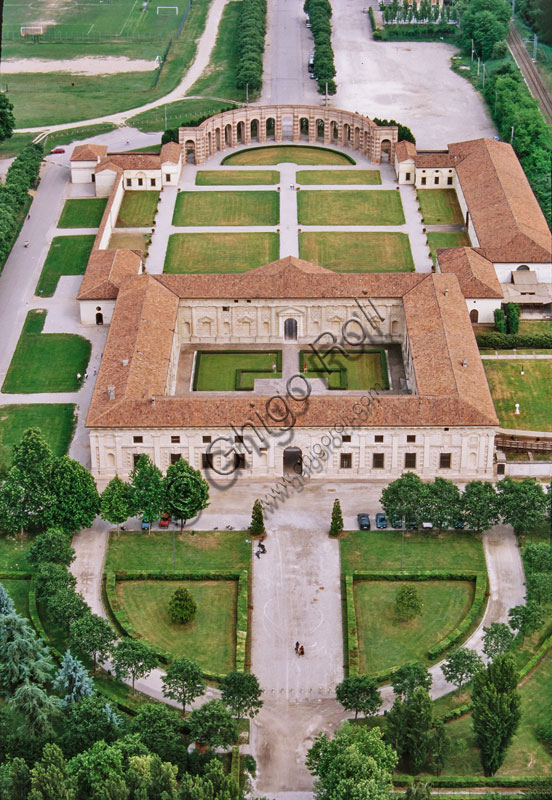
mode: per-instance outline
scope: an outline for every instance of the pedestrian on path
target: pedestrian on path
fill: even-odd
[[[302,656],[305,654],[304,648],[305,647],[301,645],[298,652],[299,655]]]
[[[24,247],[27,248],[29,247],[29,242],[27,239],[24,243]]]
[[[77,380],[80,381],[81,377],[81,373],[77,373]]]
[[[272,371],[275,372],[276,372],[277,366],[276,362],[274,361],[273,360],[271,367],[272,365]]]
[[[298,641],[296,641],[295,646],[295,653],[297,654],[300,646]]]
[[[27,221],[28,219],[29,221],[31,216],[29,212],[27,219]]]

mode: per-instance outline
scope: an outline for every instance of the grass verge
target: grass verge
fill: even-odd
[[[273,170],[230,170],[226,171],[218,170],[198,170],[196,177],[196,185],[204,186],[219,185],[267,185],[279,183],[280,177],[280,172]]]
[[[414,264],[407,234],[394,232],[307,232],[299,234],[299,250],[300,258],[311,261],[338,272],[401,272],[414,271]]]
[[[98,228],[100,224],[107,202],[107,198],[87,198],[83,199],[68,199],[65,203],[63,210],[58,223],[58,228]]]
[[[227,191],[219,192],[215,191],[199,192],[181,192],[177,197],[173,218],[173,225],[180,226],[213,226],[232,225],[236,226],[275,225],[279,223],[279,194],[274,191],[255,191],[239,192]]]
[[[44,297],[51,297],[55,293],[59,279],[63,275],[80,275],[84,274],[93,245],[95,235],[59,236],[53,239],[34,294]],[[83,202],[79,200],[74,202]]]
[[[522,362],[515,360],[484,360],[483,364],[497,413],[502,427],[516,429],[523,429],[539,431],[552,431],[552,417],[550,411],[552,400],[552,360],[529,360]],[[515,413],[516,402],[519,404],[519,414]],[[520,375],[523,367],[524,374]]]
[[[204,98],[190,98],[176,101],[154,108],[130,118],[126,124],[144,132],[156,132],[188,125],[197,124],[198,119],[206,119],[222,111],[235,107],[227,102]],[[143,152],[141,148],[138,152]]]
[[[221,165],[251,166],[264,165],[272,165],[286,162],[304,165],[339,165],[356,163],[352,157],[324,147],[292,145],[274,145],[266,147],[256,147],[230,154],[222,160]]]
[[[344,184],[351,185],[377,185],[381,184],[381,174],[379,170],[347,170],[301,170],[296,173],[296,179],[299,184],[306,185]]]
[[[7,465],[11,463],[13,446],[19,443],[25,431],[31,427],[38,427],[41,431],[42,435],[50,446],[55,456],[65,455],[68,451],[76,423],[75,404],[19,404],[0,406],[0,460]]]
[[[298,223],[305,225],[402,225],[405,221],[400,194],[392,190],[375,190],[371,191],[353,190],[309,190],[298,193]]]
[[[243,272],[278,259],[279,255],[279,237],[277,233],[264,232],[260,233],[204,233],[172,234],[169,239],[164,267],[165,273],[182,273]]]

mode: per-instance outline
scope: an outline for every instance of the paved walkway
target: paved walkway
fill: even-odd
[[[481,354],[480,356],[482,360],[518,360],[522,361],[535,360],[548,360],[552,358],[552,353],[547,353],[543,354],[534,352],[530,354],[500,354],[497,350],[497,354]]]

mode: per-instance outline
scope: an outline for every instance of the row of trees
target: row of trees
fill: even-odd
[[[422,23],[437,22],[448,23],[457,19],[455,6],[444,5],[440,9],[438,5],[433,6],[429,0],[423,0],[419,3],[415,0],[413,0],[412,5],[406,0],[400,4],[397,0],[388,5],[382,4],[381,7],[385,23],[389,24],[398,23],[408,23],[417,22]]]
[[[511,6],[504,0],[458,0],[456,8],[460,18],[460,33],[461,43],[466,52],[471,52],[472,42],[476,52],[484,62],[491,57],[494,45],[505,40],[508,34],[508,28],[511,15]]]
[[[518,304],[512,303],[507,303],[504,311],[502,308],[494,310],[494,321],[496,331],[503,334],[510,334],[514,335],[518,333],[519,329],[520,313],[520,308]]]
[[[262,85],[263,63],[263,56],[265,45],[267,0],[243,0],[240,9],[238,41],[238,51],[239,55],[236,84],[238,88],[244,89],[248,86],[249,92],[260,92]]]
[[[314,42],[314,74],[318,82],[318,89],[319,93],[325,93],[327,88],[328,94],[332,95],[336,93],[337,89],[334,78],[336,74],[333,49],[331,41],[331,24],[332,8],[329,0],[305,0],[303,8],[309,18]]]
[[[9,168],[4,183],[0,185],[0,269],[4,264],[10,252],[21,225],[21,215],[25,208],[29,190],[36,187],[38,183],[39,171],[43,155],[42,145],[30,143],[24,147]],[[1,106],[6,103],[5,95],[0,94],[0,142],[4,136],[4,132],[6,125],[6,108]]]

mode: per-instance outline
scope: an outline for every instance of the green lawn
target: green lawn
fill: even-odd
[[[217,185],[267,185],[279,183],[280,177],[280,173],[275,170],[198,170],[196,177],[196,185],[204,186]]]
[[[82,384],[82,379],[77,379],[77,373],[84,375],[90,357],[91,342],[83,337],[72,334],[42,334],[42,330],[47,312],[34,310],[29,312],[2,387],[3,393],[70,392],[78,390]]]
[[[208,233],[172,234],[169,239],[164,266],[164,273],[183,273],[242,272],[279,259],[279,237],[277,233],[263,232],[261,233]]]
[[[32,568],[27,559],[27,555],[32,539],[26,536],[22,538],[1,536],[0,539],[0,571],[6,572],[9,571],[32,571]]]
[[[206,119],[220,112],[234,107],[234,105],[222,101],[218,101],[207,98],[187,99],[175,101],[149,110],[130,118],[127,122],[129,126],[145,132],[163,131],[167,128],[171,129],[192,123],[197,124],[197,119]],[[144,152],[141,148],[138,152]]]
[[[198,191],[194,192],[181,192],[177,197],[173,218],[173,226],[235,226],[276,225],[279,221],[279,194],[274,191],[248,191],[244,192],[234,191]]]
[[[20,580],[0,579],[0,582],[8,592],[11,598],[14,603],[16,612],[25,617],[29,617],[28,598],[28,594],[30,586],[30,580]]]
[[[448,233],[432,232],[427,232],[427,238],[431,257],[434,263],[436,263],[436,250],[440,248],[451,248],[465,246],[470,246],[471,242],[467,232],[452,232]]]
[[[81,275],[85,272],[95,238],[93,234],[65,236],[54,237],[51,244],[34,294],[43,297],[52,297],[55,293],[59,279],[63,275]],[[74,202],[83,202],[79,200]]]
[[[327,378],[329,388],[340,388],[340,372],[329,372],[325,370],[346,370],[346,388],[350,390],[379,389],[389,389],[386,369],[382,370],[382,352],[364,352],[357,350],[347,350],[345,355],[336,351],[331,353],[322,360],[312,351],[300,351],[300,363],[299,368],[300,374],[308,378]],[[306,358],[307,371],[303,370]],[[383,356],[384,365],[386,363],[385,354]]]
[[[76,422],[75,409],[74,404],[22,404],[18,405],[0,405],[0,461],[7,464],[11,463],[13,445],[19,443],[25,431],[31,427],[38,427],[56,456],[65,455],[69,448]]]
[[[235,667],[235,631],[237,588],[237,581],[126,581],[117,583],[117,594],[133,626],[150,643],[167,651],[175,657],[185,656],[192,657],[204,671],[214,674],[224,674]],[[172,622],[168,613],[168,605],[174,590],[183,586],[191,592],[197,604],[197,615],[191,623],[180,625]]]
[[[550,410],[552,402],[552,360],[528,360],[522,362],[518,360],[484,360],[483,364],[497,413],[501,426],[506,428],[548,431],[552,431],[552,415]],[[520,405],[520,413],[515,415],[515,403]],[[520,374],[523,365],[524,375]]]
[[[377,185],[381,184],[381,175],[379,170],[350,170],[345,169],[341,170],[301,170],[296,173],[296,179],[299,184],[308,185],[322,185],[326,184],[335,185],[341,184],[358,185]]]
[[[298,223],[305,225],[402,225],[405,221],[400,195],[397,191],[389,190],[373,190],[369,191],[357,190],[308,190],[298,193]]]
[[[338,272],[401,272],[414,271],[414,265],[408,237],[405,233],[365,232],[307,232],[299,234],[299,253],[301,258],[315,263]]]
[[[425,224],[432,225],[462,225],[464,221],[461,209],[454,189],[438,189],[424,190],[422,189],[417,191],[417,196],[422,216],[422,220]]]
[[[552,335],[552,320],[525,320],[521,319],[519,325],[519,333],[525,335],[540,335],[545,334]]]
[[[30,133],[14,133],[11,137],[0,142],[0,159],[16,157],[21,150],[37,136],[37,132],[32,132]]]
[[[160,191],[125,191],[116,224],[117,227],[131,228],[136,227],[151,227],[153,226],[159,200]]]
[[[403,664],[405,661],[416,660],[428,664],[427,650],[451,632],[467,614],[473,601],[474,583],[466,581],[428,581],[412,582],[354,581],[354,594],[359,636],[360,672],[369,674]],[[407,585],[415,588],[423,604],[422,614],[409,622],[398,622],[394,609],[395,596],[400,587]]]
[[[151,241],[151,235],[138,232],[126,232],[124,233],[113,233],[108,244],[108,249],[118,249],[116,248],[141,250],[144,255]]]
[[[68,199],[65,203],[60,219],[58,223],[58,228],[98,228],[100,224],[107,202],[107,198],[87,198],[83,199]]]
[[[202,352],[197,354],[196,374],[198,378],[194,388],[199,391],[232,391],[236,390],[238,376],[236,374],[238,370],[256,370],[254,374],[242,375],[238,384],[245,389],[253,387],[255,378],[281,378],[281,371],[272,371],[272,363],[278,363],[278,355],[276,351],[238,352],[232,353]]]
[[[231,154],[225,157],[221,163],[225,165],[237,165],[250,166],[279,164],[284,162],[308,165],[338,164],[338,165],[355,163],[354,159],[344,154],[323,147],[292,145],[277,145],[272,146],[252,148]]]

